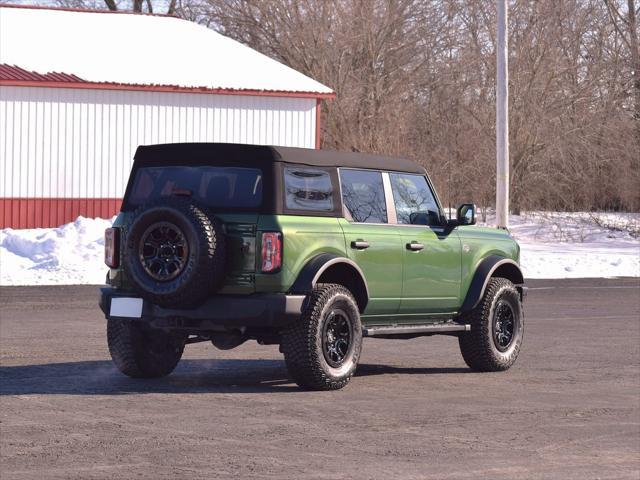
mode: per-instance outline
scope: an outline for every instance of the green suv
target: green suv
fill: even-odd
[[[110,268],[99,304],[107,319],[108,346],[115,365],[130,377],[161,377],[174,371],[186,344],[210,340],[219,349],[231,349],[250,339],[262,344],[279,344],[292,378],[303,388],[322,390],[339,389],[349,382],[357,367],[363,337],[401,339],[441,334],[457,336],[464,361],[475,371],[507,370],[516,360],[523,340],[523,275],[518,265],[520,248],[506,230],[475,227],[475,208],[471,203],[460,206],[456,219],[447,219],[424,168],[408,160],[366,154],[237,144],[170,144],[138,147],[120,214],[105,235],[105,262]]]

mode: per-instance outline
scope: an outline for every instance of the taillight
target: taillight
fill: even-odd
[[[117,268],[119,265],[119,228],[107,228],[105,231],[105,239],[104,243],[105,253],[105,264],[111,268]]]
[[[268,273],[277,271],[281,268],[282,260],[282,237],[280,232],[264,232],[262,235],[262,265],[261,272]]]

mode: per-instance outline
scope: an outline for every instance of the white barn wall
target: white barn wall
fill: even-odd
[[[265,144],[311,148],[315,146],[316,99],[152,92],[23,87],[0,87],[0,118],[3,124],[0,130],[0,162],[4,181],[0,183],[0,197],[115,198],[123,195],[137,145],[178,142],[223,142]]]
[[[65,221],[75,218],[77,214],[102,216],[107,209],[109,215],[124,193],[134,154],[138,145],[177,142],[224,142],[266,144],[312,148],[316,145],[316,98],[310,98],[154,92],[115,90],[0,86],[0,211],[6,212],[0,222],[5,226],[20,227],[54,225],[61,223],[60,208]],[[91,200],[110,200],[108,208],[88,208]],[[87,212],[80,203],[69,200],[86,200]],[[59,207],[58,202],[65,202],[71,206]]]

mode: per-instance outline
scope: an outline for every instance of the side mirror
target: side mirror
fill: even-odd
[[[457,208],[457,221],[458,225],[474,225],[476,222],[476,208],[475,204],[463,204]]]

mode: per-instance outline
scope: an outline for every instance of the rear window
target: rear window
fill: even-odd
[[[240,208],[253,208],[262,205],[263,187],[263,174],[261,170],[254,168],[201,166],[197,167],[187,166],[163,166],[138,168],[132,188],[127,200],[128,205],[134,207],[166,197],[173,196],[190,196],[201,204],[209,207]]]
[[[333,201],[333,189],[330,176],[328,172],[324,170],[308,167],[286,166],[284,169],[285,191],[285,204],[287,209],[298,210],[321,211],[327,212],[334,210]]]

